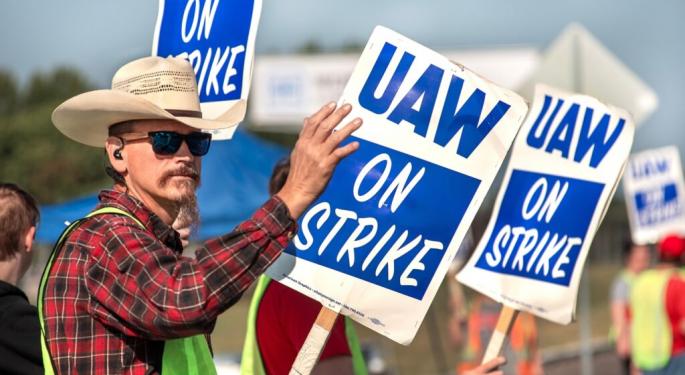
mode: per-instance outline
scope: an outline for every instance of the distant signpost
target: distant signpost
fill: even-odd
[[[630,113],[636,125],[642,124],[658,107],[658,98],[655,92],[636,74],[585,28],[579,24],[572,24],[566,27],[563,31],[544,52],[540,63],[525,85],[521,88],[520,92],[529,98],[533,97],[535,86],[540,83],[572,92],[589,95],[605,103],[622,108]]]

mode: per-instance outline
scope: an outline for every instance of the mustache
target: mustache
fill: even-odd
[[[191,165],[183,165],[179,167],[171,170],[164,173],[161,180],[164,184],[173,177],[178,176],[191,177],[196,184],[199,184],[200,180],[200,173],[198,169]]]

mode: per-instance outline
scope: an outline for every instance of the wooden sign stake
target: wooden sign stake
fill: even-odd
[[[326,307],[322,307],[306,339],[297,356],[288,375],[309,375],[318,361],[320,354],[328,339],[330,333],[338,316],[337,312]]]
[[[514,322],[518,314],[518,310],[503,305],[494,331],[489,342],[483,358],[482,363],[486,363],[495,358],[501,353],[504,343],[505,338],[509,333]]]

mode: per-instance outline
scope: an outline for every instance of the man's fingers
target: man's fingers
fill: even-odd
[[[325,118],[329,116],[336,106],[336,102],[330,102],[322,107],[314,114],[306,118],[301,132],[299,136],[307,138],[314,135],[318,126]]]
[[[332,155],[334,159],[334,163],[336,164],[342,159],[349,155],[355,151],[359,148],[359,142],[354,141],[344,146],[338,148],[333,151],[331,155]]]
[[[497,367],[502,365],[502,364],[506,363],[506,359],[501,356],[493,359],[477,367],[463,373],[461,375],[503,375],[503,371],[497,369]]]
[[[499,366],[503,365],[506,361],[505,357],[499,356],[485,363],[480,366],[482,372],[491,375],[499,375],[503,373],[501,371],[497,371]]]
[[[335,148],[344,140],[354,132],[360,128],[362,124],[362,118],[356,118],[347,124],[343,127],[336,131],[331,134],[326,141],[326,143],[328,150],[332,150]]]
[[[498,356],[487,362],[482,365],[484,367],[489,369],[493,369],[505,363],[506,359],[502,356]]]
[[[322,121],[320,125],[317,128],[313,137],[313,138],[322,142],[326,140],[331,133],[334,128],[341,122],[344,117],[348,115],[351,110],[351,104],[345,104],[339,108]]]

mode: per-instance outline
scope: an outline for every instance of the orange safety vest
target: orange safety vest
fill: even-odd
[[[485,304],[494,303],[479,295],[473,303],[468,318],[468,330],[467,343],[462,355],[462,361],[457,366],[457,373],[459,374],[479,366],[484,353],[486,344],[481,341],[481,330],[493,331],[499,315],[488,316],[484,314],[483,308]],[[507,359],[515,362],[518,375],[532,375],[535,367],[535,358],[534,347],[537,341],[537,331],[534,317],[530,313],[520,312],[517,317],[510,332],[508,341],[516,357]]]

